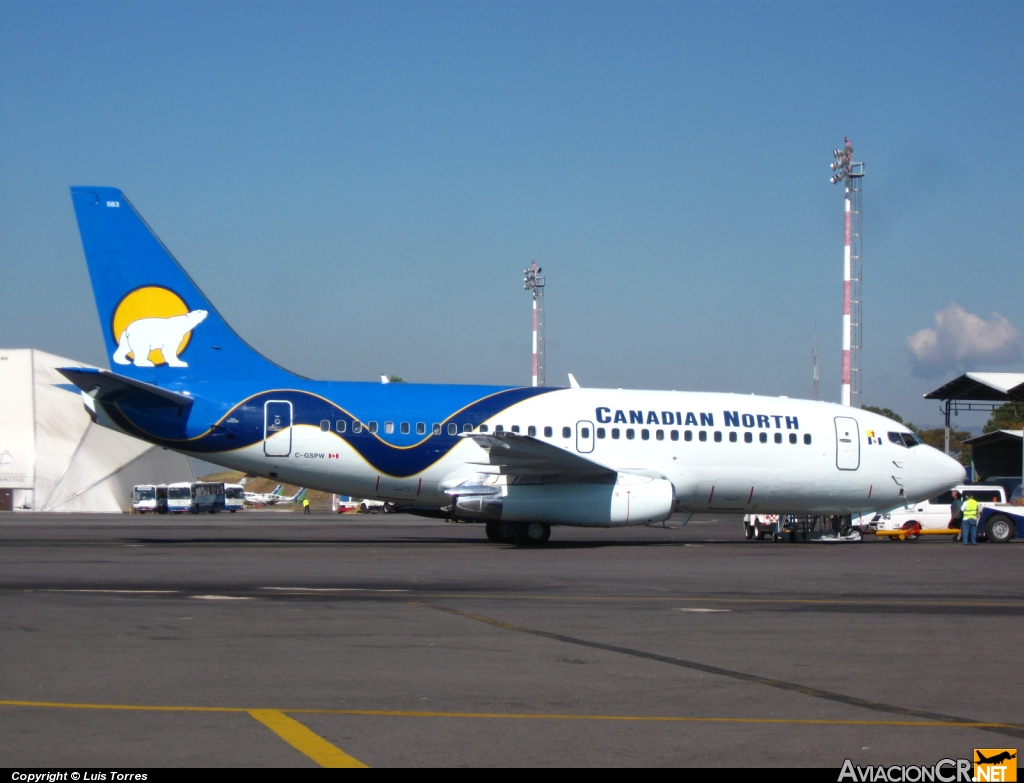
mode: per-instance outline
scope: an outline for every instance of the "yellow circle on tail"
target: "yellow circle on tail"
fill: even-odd
[[[116,307],[112,319],[112,332],[115,343],[119,343],[122,335],[127,327],[135,321],[146,318],[163,318],[187,314],[190,310],[183,299],[177,294],[169,289],[158,286],[146,286],[134,290],[127,294]],[[167,363],[160,349],[150,350],[148,360],[157,365],[161,365]],[[176,351],[179,356],[185,349],[191,340],[191,330],[184,335]],[[127,357],[134,359],[134,355],[128,352]]]

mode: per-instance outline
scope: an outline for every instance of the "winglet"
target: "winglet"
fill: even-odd
[[[572,373],[569,373],[568,376],[570,384],[570,388],[581,388],[580,385]]]

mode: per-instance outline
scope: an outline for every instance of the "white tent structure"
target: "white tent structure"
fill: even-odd
[[[0,350],[0,510],[64,512],[122,512],[130,510],[132,487],[137,484],[196,481],[188,458],[92,423],[78,390],[54,369],[84,364],[32,349]]]

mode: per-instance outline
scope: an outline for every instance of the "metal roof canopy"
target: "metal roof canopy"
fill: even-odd
[[[1006,403],[1014,403],[1018,412],[1024,412],[1024,373],[966,373],[932,392],[924,395],[925,399],[937,399],[942,401],[940,408],[945,417],[945,453],[950,454],[950,413],[957,415],[962,411],[994,411]],[[1024,474],[1024,458],[1022,458],[1022,474]]]
[[[952,402],[967,401],[996,401],[1000,402],[1017,401],[1024,401],[1024,373],[966,373],[934,391],[924,395],[925,399],[935,399]]]

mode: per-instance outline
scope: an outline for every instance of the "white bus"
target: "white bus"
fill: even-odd
[[[189,481],[169,484],[167,490],[167,509],[169,513],[187,513],[191,511],[192,507],[192,485]]]
[[[141,514],[148,513],[168,513],[167,485],[137,485],[133,488],[132,499],[132,512]]]
[[[245,501],[245,494],[244,487],[239,484],[225,484],[225,502],[224,509],[233,513],[244,509]]]

